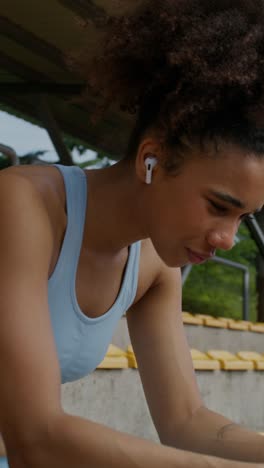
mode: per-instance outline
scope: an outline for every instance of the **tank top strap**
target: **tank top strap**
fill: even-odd
[[[82,242],[85,221],[87,200],[87,181],[85,173],[82,169],[77,166],[65,166],[58,164],[52,165],[58,168],[62,174],[64,180],[66,196],[67,225],[63,242],[59,258],[54,271],[50,279],[60,274],[66,275],[66,271],[69,271],[69,265],[71,271],[75,270],[76,265],[72,263],[75,262],[77,263],[79,258]]]
[[[135,298],[137,290],[138,284],[139,265],[140,261],[141,242],[139,241],[131,244],[130,249],[129,259],[127,265],[125,277],[125,287],[126,291],[124,307],[127,309],[131,306]]]

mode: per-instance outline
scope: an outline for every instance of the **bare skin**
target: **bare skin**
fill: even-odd
[[[141,142],[134,165],[123,161],[110,168],[98,171],[86,171],[89,190],[89,197],[82,245],[76,280],[76,291],[78,302],[83,312],[90,317],[97,317],[104,314],[114,302],[119,291],[127,258],[128,245],[143,238],[141,254],[138,289],[134,303],[127,315],[131,337],[138,361],[144,388],[153,419],[161,439],[165,444],[174,445],[180,428],[188,421],[200,432],[194,416],[202,405],[193,372],[186,341],[182,333],[180,297],[180,282],[179,267],[189,262],[188,248],[201,254],[211,254],[216,248],[227,249],[232,247],[236,232],[243,216],[260,208],[264,202],[263,178],[264,174],[264,161],[251,157],[246,157],[240,149],[230,145],[222,149],[221,157],[207,158],[194,157],[185,164],[180,174],[174,177],[166,173],[159,164],[154,168],[151,186],[145,184],[145,158],[153,153],[161,163],[163,156],[155,139],[148,137]],[[58,259],[66,227],[65,194],[62,177],[56,168],[24,166],[2,171],[3,174],[13,174],[29,181],[37,192],[49,219],[52,236],[52,247],[49,254],[47,279],[51,276]],[[76,427],[76,440],[83,440],[89,428],[89,423],[73,421],[70,428]],[[149,369],[147,351],[149,342],[152,346],[152,352],[156,354],[158,380]],[[70,458],[70,453],[64,460],[58,449],[64,441],[54,439],[47,453],[59,455],[63,467]],[[169,378],[168,395],[170,406],[162,407],[158,392]],[[218,435],[230,421],[220,418],[218,424],[214,418],[212,424]],[[238,206],[219,199],[219,195],[227,194],[240,201],[243,206]],[[68,435],[64,416],[58,426],[66,441]],[[52,466],[42,453],[36,455],[40,466]],[[239,459],[239,449],[236,454],[223,444],[227,458]],[[245,455],[245,461],[263,461],[261,451],[257,460],[249,450]],[[235,466],[235,462],[229,465],[211,460],[210,467]],[[106,286],[103,294],[97,287],[103,282]],[[116,457],[127,468],[126,459]],[[253,463],[241,464],[236,465],[250,468]],[[73,460],[79,451],[72,448]],[[165,369],[164,363],[170,361],[172,366]],[[168,413],[173,423],[168,427]],[[146,346],[142,347],[142,333]],[[131,446],[124,438],[124,446]],[[175,388],[177,388],[177,401],[175,401]],[[47,346],[43,340],[43,350]],[[181,356],[180,364],[176,356]],[[53,381],[49,375],[45,379]],[[12,439],[7,440],[12,447]],[[86,290],[89,283],[89,296]],[[108,431],[103,434],[108,438]],[[109,440],[114,436],[109,433]],[[174,310],[178,311],[176,319]],[[32,356],[32,348],[28,355]],[[57,375],[55,367],[52,371]],[[201,413],[206,416],[206,410]]]

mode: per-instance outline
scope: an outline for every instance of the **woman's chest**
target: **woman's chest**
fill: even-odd
[[[124,285],[128,261],[128,249],[126,249],[116,258],[103,257],[93,255],[88,252],[81,250],[80,256],[77,264],[75,282],[75,292],[78,304],[83,313],[90,318],[95,318],[104,315],[117,301]],[[56,253],[59,257],[59,248]],[[133,273],[138,275],[137,270]]]
[[[72,279],[74,290],[78,304],[81,310],[87,317],[94,318],[104,315],[115,303],[121,291],[128,265],[129,253],[128,247],[123,249],[115,255],[108,254],[100,255],[87,251],[81,241],[79,258],[71,258],[66,268],[71,268],[76,259],[76,271]],[[65,186],[62,175],[57,169],[51,166],[43,167],[32,167],[25,166],[28,170],[17,168],[35,184],[45,204],[52,228],[53,236],[53,248],[48,275],[51,279],[61,255],[68,221],[67,214],[67,203]],[[133,302],[137,302],[145,293],[151,285],[155,276],[155,270],[156,266],[154,249],[150,241],[141,241],[140,255],[138,269],[134,269],[137,275],[137,287],[135,297]],[[65,278],[67,273],[65,270]]]
[[[87,258],[81,255],[79,259],[75,285],[71,280],[72,276],[71,269],[66,267],[64,272],[61,268],[55,270],[55,275],[52,275],[48,290],[49,294],[49,306],[51,322],[61,369],[62,382],[75,380],[93,371],[102,360],[106,352],[120,318],[124,314],[143,292],[137,277],[127,278],[127,263],[124,255],[124,266],[118,262],[109,262],[104,269],[101,261],[93,263],[89,259],[89,254]],[[133,244],[130,249],[137,250],[137,246]]]
[[[72,265],[76,260],[76,270],[75,274],[71,274],[71,282],[69,285],[80,309],[85,316],[92,318],[100,317],[107,313],[119,300],[122,295],[124,296],[124,289],[133,289],[136,282],[132,303],[139,301],[151,286],[155,278],[155,266],[150,257],[149,249],[142,241],[138,260],[131,265],[130,251],[131,247],[124,249],[116,256],[103,256],[95,255],[81,247],[79,259],[72,259]],[[53,257],[50,266],[50,277],[52,275],[60,258],[62,245],[65,232],[62,228],[61,242],[55,242],[54,246]],[[65,281],[67,278],[67,273],[65,270]]]

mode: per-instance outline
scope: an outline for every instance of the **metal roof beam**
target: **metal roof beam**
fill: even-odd
[[[95,5],[93,1],[89,0],[57,0],[62,4],[75,13],[81,18],[85,21],[90,21],[97,26],[104,25],[107,18],[107,16],[103,8]]]
[[[57,95],[55,96],[62,95],[68,96],[71,95],[76,95],[80,94],[85,88],[85,84],[76,84],[58,83],[30,82],[30,81],[22,83],[6,83],[0,81],[0,94],[8,95],[12,95],[16,94],[18,95],[35,94],[43,94]]]
[[[39,115],[43,123],[45,128],[47,131],[60,159],[61,164],[70,166],[74,164],[73,163],[72,157],[61,136],[61,133],[58,124],[55,119],[48,104],[47,98],[44,96],[40,96],[39,98],[37,107]]]
[[[63,58],[63,53],[56,47],[51,45],[31,32],[23,28],[5,17],[0,15],[0,28],[1,34],[5,36],[34,53],[38,56],[42,56],[43,58],[47,59],[55,64],[60,66],[64,69],[68,69]]]
[[[23,79],[38,81],[50,82],[52,80],[45,73],[37,71],[26,65],[16,60],[3,52],[0,52],[0,67]]]

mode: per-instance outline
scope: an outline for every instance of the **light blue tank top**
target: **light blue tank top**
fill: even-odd
[[[103,315],[97,318],[89,318],[81,310],[76,299],[75,280],[79,257],[81,249],[85,219],[88,192],[85,172],[77,166],[64,166],[55,164],[62,174],[64,179],[66,194],[67,218],[67,227],[59,258],[54,271],[48,282],[48,299],[52,325],[61,372],[62,383],[76,380],[92,372],[103,359],[111,342],[116,325],[123,314],[133,302],[135,297],[137,288],[140,251],[140,242],[136,242],[129,247],[129,253],[121,287],[117,299],[111,308]],[[87,284],[87,294],[89,294],[89,284]]]

